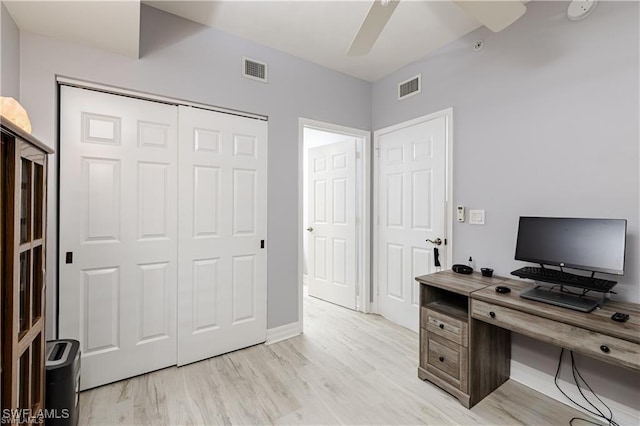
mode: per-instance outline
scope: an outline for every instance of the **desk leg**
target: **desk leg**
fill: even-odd
[[[492,325],[472,318],[469,329],[469,384],[470,406],[475,405],[509,379],[510,373],[510,358],[511,352],[510,331]]]

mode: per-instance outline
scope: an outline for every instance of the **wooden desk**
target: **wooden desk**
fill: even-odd
[[[610,301],[602,308],[590,313],[584,313],[518,297],[521,291],[530,286],[526,281],[498,277],[486,278],[477,273],[465,275],[444,271],[438,273],[416,277],[420,285],[421,302],[420,365],[418,372],[419,378],[429,380],[455,396],[469,409],[509,378],[510,368],[510,330],[515,332],[587,355],[600,360],[640,372],[640,305]],[[623,324],[610,319],[614,311],[630,314],[629,320]],[[494,292],[497,285],[505,285],[513,290],[504,294]],[[451,367],[456,361],[456,368]]]

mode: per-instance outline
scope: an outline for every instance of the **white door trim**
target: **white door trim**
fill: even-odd
[[[310,128],[357,137],[363,139],[362,154],[362,167],[360,179],[362,192],[360,209],[362,213],[360,219],[360,245],[362,249],[359,254],[360,260],[359,276],[362,277],[359,287],[358,303],[360,310],[366,313],[371,312],[370,301],[370,282],[371,252],[370,248],[371,186],[371,135],[370,131],[347,127],[299,117],[299,128],[298,173],[299,179],[298,186],[299,190],[298,217],[298,279],[299,287],[298,300],[299,304],[298,311],[298,319],[303,328],[303,215],[303,195],[304,187],[303,180],[304,128]]]
[[[453,109],[452,107],[374,131],[373,180],[376,189],[378,185],[379,165],[379,136],[435,119],[442,117],[446,119],[445,150],[446,159],[445,166],[445,237],[447,243],[444,248],[446,255],[446,261],[443,265],[443,269],[450,269],[452,265],[453,250],[453,158]],[[376,271],[371,275],[374,294],[370,312],[379,313],[378,301],[379,281]],[[373,233],[373,242],[378,240],[377,214],[378,210],[378,198],[374,193],[372,211],[377,216],[374,220]],[[378,253],[376,249],[373,249],[373,264],[378,265]]]

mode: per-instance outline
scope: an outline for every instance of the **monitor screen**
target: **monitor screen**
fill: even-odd
[[[590,271],[620,275],[624,275],[624,266],[626,235],[626,219],[555,218],[541,217],[520,217],[516,248],[515,259],[518,260]]]

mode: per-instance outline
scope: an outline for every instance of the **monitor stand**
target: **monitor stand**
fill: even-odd
[[[571,294],[561,291],[554,291],[552,287],[547,287],[538,285],[520,293],[520,297],[527,299],[562,307],[583,312],[590,312],[598,307],[602,307],[609,299],[609,293],[601,293],[602,297],[598,299],[594,299],[575,294]]]

